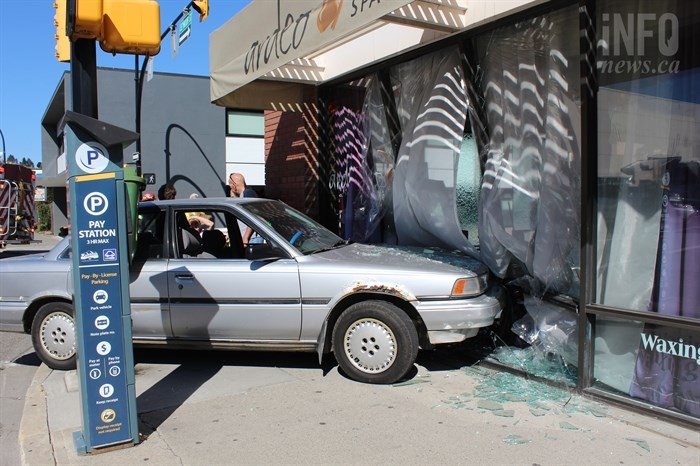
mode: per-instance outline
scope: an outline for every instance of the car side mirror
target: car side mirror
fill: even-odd
[[[282,250],[269,243],[249,243],[245,250],[246,259],[251,260],[272,260],[284,258],[288,257]]]

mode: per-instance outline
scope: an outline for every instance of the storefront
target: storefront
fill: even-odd
[[[623,0],[524,2],[515,10],[459,25],[443,21],[428,41],[425,29],[420,41],[333,76],[324,76],[325,68],[306,62],[304,79],[279,79],[308,52],[299,40],[299,55],[280,58],[277,50],[300,14],[279,15],[281,27],[264,42],[241,36],[241,42],[253,45],[238,63],[260,66],[259,73],[233,75],[235,61],[212,61],[212,100],[225,105],[274,109],[299,104],[299,96],[314,94],[314,151],[308,158],[316,163],[313,178],[318,190],[318,215],[345,237],[358,241],[446,247],[480,258],[510,290],[509,328],[528,348],[497,347],[491,356],[502,364],[574,385],[583,391],[696,424],[700,418],[700,48],[700,7],[696,2]],[[384,2],[381,11],[356,28],[367,33],[379,20],[391,23],[399,7],[446,2]],[[361,2],[315,2],[305,12],[308,29],[321,31],[327,4],[350,9]],[[447,2],[468,9],[483,7],[484,2]],[[328,41],[318,44],[317,53],[328,50]],[[235,25],[237,16],[219,32]]]

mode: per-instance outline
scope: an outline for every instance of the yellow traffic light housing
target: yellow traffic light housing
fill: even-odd
[[[110,53],[119,53],[145,55],[153,56],[159,53],[161,41],[160,34],[160,11],[159,4],[152,0],[103,0],[103,9],[102,32],[100,40],[100,46],[103,51]]]
[[[200,22],[202,22],[208,17],[209,11],[209,7],[208,0],[194,0],[192,3],[193,8],[200,14]]]
[[[53,6],[56,10],[54,18],[54,23],[56,27],[55,40],[56,38],[55,55],[59,62],[70,62],[70,41],[66,33],[67,5],[67,0],[56,0]]]
[[[68,0],[68,26],[71,39],[74,40],[81,38],[92,39],[100,39],[103,19],[103,0]]]

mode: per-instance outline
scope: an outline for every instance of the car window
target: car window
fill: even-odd
[[[220,259],[241,259],[245,258],[244,248],[242,242],[242,235],[237,218],[230,212],[226,210],[214,209],[197,210],[178,209],[174,211],[176,226],[175,240],[176,246],[176,258]]]
[[[274,230],[303,254],[310,254],[333,247],[340,243],[344,244],[343,240],[332,232],[302,213],[281,202],[269,200],[271,201],[248,203],[242,207],[259,218],[267,225]]]
[[[151,259],[160,259],[164,257],[165,235],[165,211],[158,208],[152,208],[147,210],[140,210],[138,217],[137,244],[134,256],[134,261],[143,261]]]

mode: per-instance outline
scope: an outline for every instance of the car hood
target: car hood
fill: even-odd
[[[415,271],[426,272],[458,273],[467,276],[474,276],[486,274],[488,270],[482,262],[457,251],[450,251],[439,248],[414,247],[385,245],[370,245],[355,243],[314,254],[313,257],[336,262],[342,262],[349,266],[356,264],[366,269],[368,265],[378,268],[398,268],[405,272]]]

